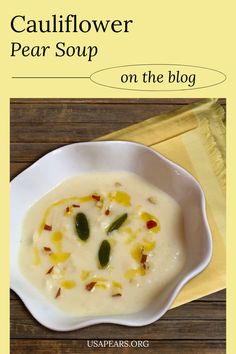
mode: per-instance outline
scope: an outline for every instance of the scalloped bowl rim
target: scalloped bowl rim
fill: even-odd
[[[13,188],[19,189],[23,180],[36,170],[39,169],[41,164],[59,154],[69,152],[70,154],[70,149],[75,150],[85,149],[94,148],[99,150],[101,146],[110,153],[108,148],[121,150],[124,147],[136,149],[148,154],[152,154],[157,160],[168,166],[169,170],[173,169],[184,178],[189,179],[200,197],[200,207],[204,229],[206,233],[205,240],[206,253],[204,257],[192,270],[188,272],[179,280],[165,303],[158,312],[153,311],[147,318],[141,319],[135,319],[135,315],[140,313],[119,315],[90,316],[86,319],[78,316],[72,318],[76,319],[71,324],[65,323],[58,323],[52,324],[47,315],[38,312],[37,305],[32,305],[32,299],[28,294],[22,279],[18,285],[17,276],[17,272],[16,268],[17,264],[17,260],[12,260],[13,256],[13,252],[12,248],[17,247],[12,244],[15,237],[19,242],[20,236],[15,236],[11,229],[11,235],[10,239],[11,243],[10,271],[11,275],[10,279],[10,287],[21,299],[29,311],[38,322],[50,329],[57,331],[70,331],[101,323],[110,323],[128,326],[142,326],[150,324],[157,320],[165,314],[171,306],[180,291],[186,283],[205,269],[211,260],[212,254],[212,239],[206,213],[205,198],[203,191],[199,183],[192,175],[179,165],[173,162],[154,150],[144,145],[139,143],[120,140],[108,140],[104,141],[82,142],[65,145],[46,154],[31,165],[13,179],[11,183],[11,215],[14,211],[14,189],[12,193]],[[46,298],[39,295],[40,301],[47,303]],[[58,311],[50,302],[49,306],[54,312]],[[71,316],[64,313],[65,319],[71,318]],[[49,191],[57,185],[48,189]],[[133,172],[133,169],[127,170]],[[20,222],[22,224],[22,217]],[[23,290],[21,287],[23,284]]]

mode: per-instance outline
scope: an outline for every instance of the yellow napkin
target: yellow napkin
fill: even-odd
[[[215,99],[206,99],[196,103],[188,105],[183,108],[148,119],[142,122],[99,138],[98,140],[127,140],[142,143],[159,152],[171,160],[179,164],[191,173],[200,183],[205,193],[207,204],[207,213],[213,239],[213,257],[208,267],[185,286],[179,294],[172,307],[178,306],[217,291],[225,287],[225,268],[226,258],[225,235],[225,140],[224,110]]]

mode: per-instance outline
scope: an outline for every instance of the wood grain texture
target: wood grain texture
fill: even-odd
[[[30,353],[39,354],[57,354],[118,353],[142,353],[175,354],[225,354],[225,290],[224,290],[168,311],[162,319],[148,326],[137,328],[106,324],[99,325],[72,332],[54,332],[47,329],[37,323],[25,307],[17,295],[11,291],[11,354],[26,354]],[[106,99],[32,99],[28,98],[22,99],[13,98],[11,104],[11,179],[47,152],[66,144],[81,141],[87,141],[116,130],[141,121],[155,115],[179,108],[188,103],[197,101],[198,99]],[[88,348],[86,339],[133,340],[148,339],[150,344],[148,348]],[[226,101],[220,98],[220,103],[225,107]]]
[[[215,301],[213,302],[195,301],[195,302],[183,305],[183,309],[181,306],[173,309],[167,312],[163,318],[163,319],[168,320],[185,320],[190,319],[199,320],[203,319],[202,313],[204,313],[204,320],[225,320],[225,314],[224,309],[225,305],[224,302],[219,302]],[[12,323],[20,323],[25,317],[26,311],[27,311],[22,302],[20,302],[17,300],[11,300],[12,308],[15,311],[11,313],[11,319]],[[28,322],[29,326],[33,324],[32,318],[31,317]]]
[[[108,103],[117,104],[121,103],[130,105],[131,103],[136,105],[142,103],[146,105],[152,103],[159,105],[166,104],[171,104],[174,106],[187,104],[201,100],[201,98],[157,98],[159,99],[153,98],[117,98],[113,99],[109,98],[11,98],[11,104],[17,103],[19,104],[50,103],[58,104],[69,103],[78,103],[82,104],[85,103],[94,104],[96,103],[101,104]],[[226,103],[226,98],[218,98],[219,102],[225,105]]]
[[[137,344],[132,341],[127,343],[130,347],[119,348],[115,347],[97,348],[88,347],[92,344],[86,340],[72,340],[68,341],[64,340],[21,340],[11,340],[11,354],[19,353],[20,354],[27,354],[32,352],[39,354],[92,354],[96,353],[117,354],[127,354],[129,353],[136,354],[140,353],[151,354],[225,354],[225,341],[199,341],[165,340],[161,341],[155,340],[149,340],[149,348],[137,348],[131,346]],[[110,345],[115,345],[114,340]]]

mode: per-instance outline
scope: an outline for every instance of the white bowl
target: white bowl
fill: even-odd
[[[33,316],[43,325],[53,330],[66,331],[77,329],[99,323],[113,323],[131,326],[141,326],[149,324],[159,319],[169,308],[183,286],[192,278],[201,272],[208,264],[211,258],[212,250],[212,239],[206,215],[204,194],[199,184],[187,171],[146,146],[136,143],[121,141],[106,141],[100,142],[79,143],[68,145],[50,152],[20,174],[11,183],[11,222],[10,257],[11,287],[20,297]],[[181,272],[166,286],[158,297],[143,310],[137,313],[118,315],[81,317],[68,315],[57,308],[44,297],[21,273],[18,264],[18,257],[20,244],[22,221],[29,207],[63,180],[78,174],[96,171],[115,171],[118,170],[126,170],[141,176],[149,182],[158,187],[173,197],[181,206],[184,218],[184,229],[187,255],[186,262]]]

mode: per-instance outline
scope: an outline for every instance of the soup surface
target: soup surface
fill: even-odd
[[[30,208],[26,215],[23,226],[19,260],[21,269],[25,277],[45,296],[53,303],[62,310],[73,315],[122,314],[136,312],[148,305],[158,294],[181,270],[185,261],[185,253],[183,233],[183,220],[180,207],[170,196],[135,174],[121,171],[114,173],[95,173],[80,175],[65,181],[47,194]]]

